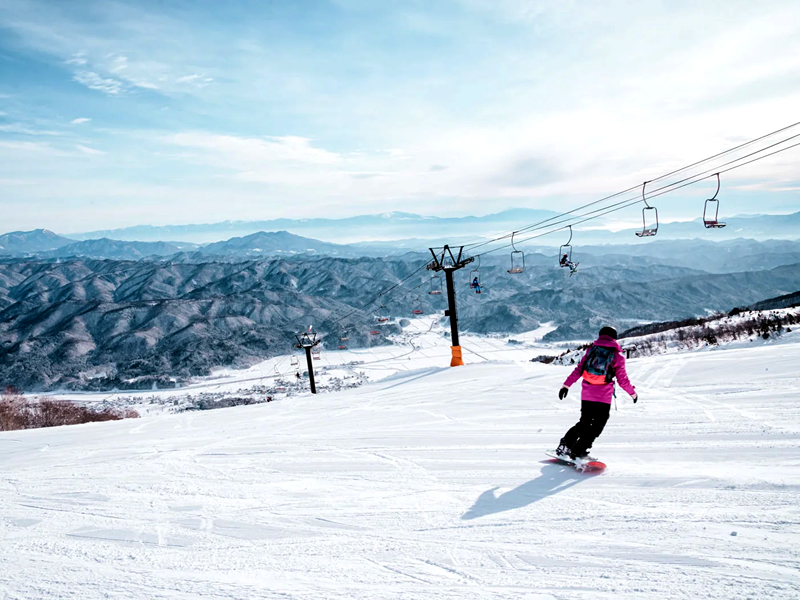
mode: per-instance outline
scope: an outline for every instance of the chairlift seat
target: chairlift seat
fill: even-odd
[[[656,207],[648,206],[642,209],[643,229],[640,231],[635,232],[638,237],[648,237],[655,236],[658,231],[658,212]],[[650,211],[654,217],[649,226],[647,224],[647,215]]]
[[[514,244],[514,236],[516,232],[512,232],[511,245],[514,249],[511,254],[511,268],[507,272],[510,274],[514,274],[523,273],[525,265],[525,260],[524,253],[516,248]]]
[[[726,223],[718,221],[719,201],[715,198],[705,200],[704,209],[703,220],[705,228],[722,228],[726,226]],[[713,206],[714,215],[712,219],[710,213],[711,212],[710,205]]]
[[[722,228],[726,226],[726,222],[712,221],[704,221],[704,226],[707,228]]]

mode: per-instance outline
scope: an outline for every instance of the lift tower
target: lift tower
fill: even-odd
[[[316,390],[313,366],[311,354],[311,349],[319,344],[321,340],[317,339],[317,333],[303,332],[300,336],[294,335],[297,341],[296,348],[303,348],[305,351],[310,383],[310,387],[312,394],[316,394]]]
[[[441,248],[429,248],[434,260],[427,265],[427,269],[436,272],[444,271],[446,280],[448,303],[448,308],[444,313],[450,320],[452,351],[451,366],[460,366],[464,365],[461,348],[459,344],[457,313],[453,273],[458,270],[473,262],[475,258],[463,256],[463,246],[459,247],[457,257],[449,246],[445,245]]]

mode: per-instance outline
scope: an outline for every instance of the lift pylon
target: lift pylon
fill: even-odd
[[[305,350],[310,383],[310,387],[312,394],[316,394],[316,388],[315,381],[312,358],[312,349],[316,347],[322,341],[317,338],[317,334],[309,331],[303,333],[299,336],[295,335],[297,341],[296,348]]]
[[[459,247],[458,254],[454,255],[452,249],[447,245],[441,248],[429,248],[434,260],[427,265],[427,269],[436,272],[444,271],[448,298],[448,308],[443,314],[450,318],[452,353],[450,366],[463,366],[462,350],[459,344],[455,289],[453,273],[458,270],[473,262],[475,258],[463,256],[463,246]]]

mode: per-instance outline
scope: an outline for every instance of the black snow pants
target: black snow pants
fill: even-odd
[[[581,406],[581,418],[564,436],[561,440],[562,444],[571,449],[574,454],[581,455],[588,451],[596,439],[602,432],[609,417],[611,405],[602,402],[582,401]]]

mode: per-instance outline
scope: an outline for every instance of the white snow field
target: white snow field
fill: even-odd
[[[291,355],[276,356],[245,369],[219,368],[210,376],[196,378],[191,382],[178,388],[114,392],[98,392],[54,391],[44,395],[86,404],[101,404],[135,409],[142,416],[184,411],[193,396],[203,393],[218,395],[261,397],[268,394],[277,399],[293,396],[299,391],[309,391],[308,378],[296,382],[295,372],[305,373],[307,367],[304,353],[298,352],[298,366],[291,365]],[[392,344],[342,350],[336,349],[337,337],[327,338],[319,360],[314,362],[317,389],[322,392],[378,381],[402,372],[449,364],[451,353],[449,340],[444,335],[449,329],[449,324],[443,325],[440,314],[411,318],[400,334],[390,337]],[[465,359],[474,362],[489,360],[508,360],[526,362],[533,356],[543,353],[557,354],[563,351],[562,344],[542,344],[541,337],[556,328],[549,323],[536,330],[517,335],[473,335],[468,333],[460,336]],[[509,337],[518,341],[514,344],[507,344]]]
[[[569,368],[521,361],[487,362],[456,368],[423,367],[343,392],[289,397],[268,404],[50,429],[0,433],[0,598],[271,599],[438,599],[800,598],[800,343],[783,343],[650,357],[629,362],[629,372],[643,399],[635,406],[623,392],[593,453],[610,466],[601,475],[585,475],[546,461],[545,452],[579,416],[578,387],[561,403],[556,394]]]

